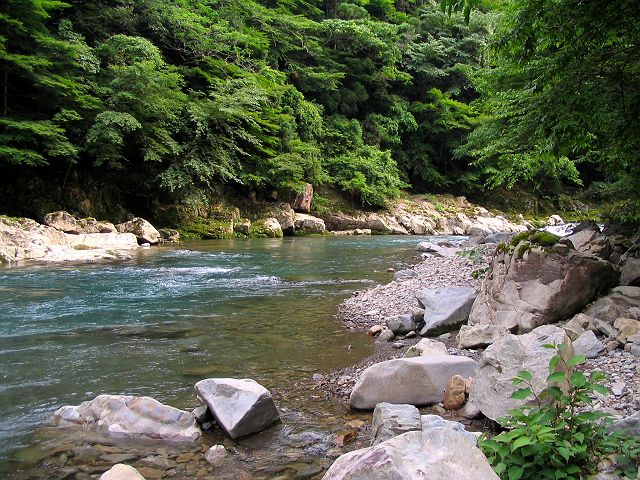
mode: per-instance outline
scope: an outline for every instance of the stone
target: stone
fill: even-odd
[[[160,242],[161,236],[159,232],[149,222],[142,218],[136,217],[129,221],[116,225],[117,231],[121,233],[132,233],[137,237],[138,243],[143,243],[156,244]]]
[[[326,232],[326,228],[324,220],[307,214],[301,213],[296,213],[294,223],[296,232],[300,232],[302,234],[323,234]]]
[[[438,415],[421,415],[422,430],[426,432],[435,429],[446,429],[455,431],[465,436],[468,440],[468,441],[474,445],[477,443],[477,438],[474,433],[466,431],[465,426],[459,422],[447,420]]]
[[[384,328],[380,333],[377,338],[377,341],[383,342],[387,342],[391,340],[395,337],[395,335],[392,331],[387,328]]]
[[[447,428],[434,428],[426,431],[405,433],[374,446],[347,453],[339,457],[324,475],[323,480],[495,480],[499,479],[480,450],[461,433]]]
[[[416,324],[411,313],[399,315],[387,318],[386,323],[387,327],[395,334],[404,334],[414,330],[418,327]]]
[[[436,340],[425,338],[420,340],[417,344],[410,347],[405,354],[403,358],[410,358],[422,356],[435,355],[439,355],[441,354],[448,355],[448,351],[445,344]]]
[[[81,426],[82,428],[101,432],[109,436],[133,438],[145,438],[175,441],[195,441],[201,434],[195,419],[191,413],[165,405],[150,397],[137,397],[121,395],[100,395],[94,399],[83,403],[78,406],[64,406],[54,412],[48,423],[54,426],[63,427]]]
[[[616,339],[622,343],[626,342],[628,338],[640,332],[640,321],[634,319],[624,318],[619,318],[614,321],[614,326],[619,332],[619,333]]]
[[[372,425],[372,440],[371,445],[375,445],[401,434],[411,431],[422,431],[422,425],[420,413],[416,406],[405,404],[394,404],[383,402],[376,404],[373,414]]]
[[[310,213],[314,192],[313,184],[312,186],[310,183],[305,183],[301,192],[296,196],[293,207],[293,211],[304,213]]]
[[[44,216],[44,224],[66,233],[76,234],[81,232],[82,228],[78,224],[77,219],[66,211],[58,211],[49,213]]]
[[[401,270],[394,273],[393,280],[396,281],[400,281],[409,280],[417,277],[417,273],[414,270],[410,269],[404,269],[406,270]]]
[[[502,325],[511,330],[516,328],[521,332],[528,332],[541,325],[552,323],[572,316],[586,306],[598,293],[607,289],[616,283],[618,274],[615,269],[609,262],[594,256],[574,251],[562,256],[551,250],[524,241],[506,251],[498,249],[493,258],[469,317],[469,324],[493,324]]]
[[[115,465],[105,472],[99,477],[99,480],[146,480],[134,467],[120,463]]]
[[[602,342],[598,340],[593,331],[589,330],[580,335],[573,343],[574,353],[576,355],[583,355],[588,358],[596,358],[601,351],[604,350],[604,346]]]
[[[223,445],[214,445],[206,452],[205,456],[205,460],[210,464],[215,467],[219,467],[224,464],[228,457],[228,452]]]
[[[445,389],[443,404],[444,408],[448,410],[457,410],[463,406],[466,400],[466,386],[465,379],[459,375],[454,375],[449,381]]]
[[[586,331],[591,329],[595,329],[593,322],[594,318],[581,313],[576,315],[568,322],[567,322],[563,328],[571,340],[575,340]]]
[[[241,235],[250,235],[251,231],[251,221],[247,219],[242,219],[234,223],[233,228],[235,233],[237,233]]]
[[[525,404],[527,400],[518,400],[511,398],[511,394],[519,387],[513,385],[512,380],[520,371],[527,370],[533,375],[532,384],[537,392],[547,387],[546,379],[549,373],[548,367],[551,357],[555,355],[555,350],[543,347],[547,344],[561,344],[566,345],[564,353],[568,359],[573,355],[573,349],[569,338],[562,329],[551,325],[544,325],[527,334],[521,335],[508,334],[489,346],[479,357],[479,365],[475,372],[474,379],[469,392],[469,401],[478,407],[483,414],[492,420],[496,420],[507,415],[509,411]]]
[[[209,378],[196,383],[195,389],[198,396],[208,407],[219,426],[225,430],[230,437],[234,439],[254,433],[262,431],[280,419],[278,411],[268,390],[253,380],[249,379],[217,378]]]
[[[477,325],[462,325],[458,335],[458,346],[462,349],[470,349],[483,348],[493,343],[510,332],[506,327],[499,325],[493,325],[479,324]]]
[[[424,317],[425,326],[421,329],[420,334],[424,336],[432,332],[444,329],[451,329],[458,325],[467,322],[473,304],[477,294],[474,288],[470,287],[442,287],[444,288],[426,289],[420,291],[417,295],[418,304],[425,310]]]
[[[350,396],[350,403],[353,408],[360,409],[372,409],[380,402],[396,403],[404,403],[418,406],[435,404],[443,400],[445,387],[450,378],[457,374],[467,377],[473,376],[477,363],[469,358],[442,354],[389,360],[375,364],[364,370],[354,386]]]
[[[382,332],[384,327],[381,325],[374,325],[367,332],[369,336],[374,336],[378,335]]]

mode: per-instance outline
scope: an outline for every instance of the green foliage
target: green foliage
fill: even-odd
[[[522,386],[512,394],[512,398],[520,400],[532,399],[529,403],[512,411],[509,417],[499,420],[509,430],[491,438],[483,435],[479,444],[498,475],[504,480],[547,479],[579,480],[597,471],[598,462],[612,454],[617,454],[620,462],[619,468],[634,478],[638,467],[638,440],[622,438],[619,434],[607,434],[607,427],[611,422],[610,414],[590,410],[593,392],[604,394],[608,391],[602,384],[604,377],[601,372],[594,371],[587,375],[575,368],[585,362],[585,356],[567,357],[564,345],[545,345],[556,350],[549,364],[548,386],[541,391],[536,391],[532,382],[533,375],[527,371],[518,372],[512,384]]]

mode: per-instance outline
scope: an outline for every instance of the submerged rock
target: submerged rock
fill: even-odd
[[[458,374],[467,377],[472,377],[477,364],[473,359],[465,357],[441,354],[409,358],[402,358],[389,360],[375,364],[364,370],[354,387],[350,396],[350,405],[357,409],[372,409],[379,403],[384,402],[419,406],[435,404],[443,400],[445,387],[452,376]]]
[[[480,450],[463,434],[448,428],[432,428],[425,431],[414,431],[403,434],[371,447],[351,452],[340,456],[329,469],[322,480],[495,480],[499,479]]]
[[[201,431],[198,427],[193,415],[189,412],[165,405],[150,397],[137,397],[121,395],[100,395],[94,399],[83,403],[78,406],[64,406],[57,410],[49,420],[50,425],[64,427],[79,426],[104,433],[110,436],[136,438],[147,438],[177,441],[194,441],[201,435]]]
[[[216,421],[227,433],[233,439],[261,431],[278,421],[280,417],[274,402],[268,390],[253,380],[249,379],[217,378],[211,378],[200,381],[194,386],[198,396],[209,408]]]

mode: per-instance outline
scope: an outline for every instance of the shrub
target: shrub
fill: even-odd
[[[529,404],[512,411],[510,416],[499,420],[509,430],[491,438],[483,435],[479,444],[500,478],[505,480],[544,479],[558,479],[577,480],[597,471],[598,462],[610,455],[616,455],[619,472],[635,479],[639,459],[640,445],[638,439],[631,439],[619,434],[607,434],[607,427],[612,421],[610,415],[585,408],[593,401],[590,395],[594,392],[605,394],[608,390],[601,383],[605,376],[600,372],[593,372],[588,376],[574,368],[587,360],[582,356],[575,356],[566,360],[563,355],[564,345],[545,345],[556,350],[549,364],[548,386],[540,392],[535,392],[531,382],[533,374],[522,370],[513,380],[514,385],[524,385],[512,394],[512,398],[521,399],[531,398]]]

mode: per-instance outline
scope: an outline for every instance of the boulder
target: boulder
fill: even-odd
[[[454,375],[449,381],[445,389],[443,404],[444,408],[448,410],[457,410],[465,404],[466,398],[466,383],[464,378],[459,375]]]
[[[274,402],[268,390],[253,380],[249,379],[217,378],[209,378],[196,383],[195,389],[199,399],[208,406],[216,421],[227,433],[233,439],[261,431],[278,421],[280,417]]]
[[[422,424],[419,410],[414,405],[402,404],[394,404],[383,402],[376,405],[373,413],[372,426],[372,441],[371,445],[375,445],[401,434],[411,431],[418,431],[422,430]]]
[[[128,465],[122,464],[116,464],[100,476],[98,480],[146,480],[134,467]]]
[[[444,330],[449,330],[463,323],[467,322],[473,304],[477,294],[474,288],[470,287],[442,287],[444,288],[426,289],[420,291],[417,295],[418,304],[425,310],[424,317],[424,325],[420,333],[424,336],[432,332]]]
[[[535,390],[539,391],[547,386],[546,379],[549,373],[548,367],[551,357],[555,355],[555,350],[543,347],[547,344],[566,344],[565,355],[570,358],[573,354],[573,350],[570,340],[564,331],[556,326],[546,325],[537,328],[528,334],[520,335],[507,334],[487,348],[479,357],[479,364],[469,391],[469,402],[477,406],[484,415],[493,420],[497,420],[507,415],[509,411],[525,404],[527,400],[518,400],[511,398],[511,394],[519,387],[512,384],[512,380],[521,370],[528,370],[533,376],[532,383]]]
[[[466,431],[465,427],[462,423],[454,421],[446,420],[438,415],[421,415],[422,430],[426,432],[435,429],[446,429],[458,432],[465,436],[473,445],[477,444],[477,438],[474,433]]]
[[[444,343],[431,339],[425,338],[420,340],[417,344],[410,347],[405,354],[403,358],[412,358],[421,356],[436,355],[441,354],[448,355],[448,351],[446,346]]]
[[[405,334],[411,331],[413,331],[418,327],[414,321],[412,313],[406,313],[408,314],[397,315],[386,319],[386,324],[389,329],[395,334]]]
[[[56,211],[46,214],[44,217],[44,224],[52,227],[62,232],[75,234],[80,233],[81,229],[76,218],[67,212],[65,211]]]
[[[464,349],[468,349],[483,348],[493,343],[510,332],[506,327],[499,325],[485,325],[462,325],[458,335],[458,347]]]
[[[354,451],[340,456],[324,475],[323,480],[495,480],[499,479],[480,450],[461,433],[447,428],[434,428],[426,431],[416,431],[408,432],[371,447]]]
[[[296,196],[293,207],[293,211],[304,213],[309,213],[311,209],[312,202],[314,193],[313,185],[309,183],[305,183],[303,188],[301,192]]]
[[[117,231],[121,233],[132,233],[137,237],[138,243],[158,244],[162,237],[159,232],[149,222],[142,218],[137,217],[124,223],[116,225]]]
[[[357,409],[371,409],[381,402],[412,404],[418,406],[434,404],[442,401],[444,397],[444,390],[449,379],[454,375],[459,374],[466,378],[472,376],[477,364],[474,360],[464,357],[441,354],[408,358],[402,358],[389,360],[375,364],[365,369],[354,386],[350,396],[350,405]]]
[[[573,346],[575,355],[583,355],[588,358],[596,358],[600,352],[604,350],[604,346],[602,341],[598,340],[593,331],[589,330],[580,335],[573,343]]]
[[[570,317],[579,311],[599,293],[615,284],[618,275],[614,267],[607,261],[590,255],[570,250],[566,255],[561,255],[548,248],[531,244],[523,240],[517,246],[506,251],[498,249],[491,262],[490,268],[482,284],[480,292],[471,310],[469,324],[491,324],[502,325],[511,330],[515,328],[522,332],[527,332],[539,326]]]
[[[193,415],[189,412],[165,405],[150,397],[137,397],[121,395],[100,395],[94,399],[83,403],[78,406],[64,406],[57,410],[49,420],[49,424],[62,427],[79,426],[86,429],[98,431],[110,436],[133,438],[146,438],[176,441],[194,441],[202,434]]]
[[[628,337],[635,335],[640,332],[640,321],[634,319],[624,318],[619,318],[614,321],[614,326],[618,331],[617,340],[623,343],[627,342]]]
[[[619,286],[612,289],[608,295],[600,298],[588,306],[583,313],[612,325],[617,318],[627,318],[640,319],[640,287],[630,286]]]
[[[295,213],[295,228],[296,232],[307,234],[324,234],[326,231],[326,227],[324,221],[321,219],[310,215],[299,213]]]

